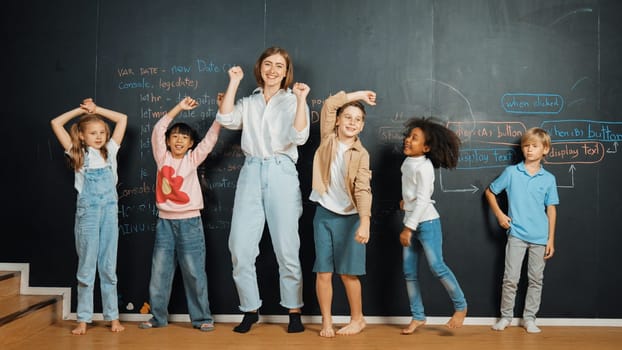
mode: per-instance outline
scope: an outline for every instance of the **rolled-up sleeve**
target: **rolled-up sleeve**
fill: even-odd
[[[243,98],[236,103],[232,112],[226,114],[222,114],[218,111],[216,115],[216,119],[222,127],[233,130],[238,130],[242,129],[243,125],[243,112],[246,105]]]
[[[303,130],[299,131],[294,128],[293,125],[290,129],[289,138],[291,142],[299,146],[305,144],[309,137],[310,131],[310,113],[308,105],[306,108],[306,122],[307,120],[306,126]]]

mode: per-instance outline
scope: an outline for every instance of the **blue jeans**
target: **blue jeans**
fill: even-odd
[[[214,323],[209,306],[207,278],[205,270],[206,253],[204,232],[201,217],[195,217],[186,219],[172,220],[159,218],[156,227],[156,237],[153,251],[151,276],[149,288],[152,317],[150,321],[154,327],[162,327],[168,325],[168,308],[176,266],[179,264],[182,275],[189,314],[193,327],[198,328],[204,323]]]
[[[464,295],[453,273],[445,263],[442,254],[442,232],[439,218],[420,223],[417,230],[412,232],[411,245],[403,248],[403,271],[410,303],[410,308],[413,320],[420,320],[422,321],[426,319],[424,311],[418,277],[419,260],[422,251],[424,253],[431,271],[440,281],[449,295],[456,311],[461,311],[466,309],[467,305]]]
[[[77,321],[91,323],[93,313],[93,296],[96,270],[99,274],[104,320],[108,321],[119,319],[118,307],[116,267],[118,236],[118,203],[114,177],[110,165],[103,168],[91,169],[86,168],[83,187],[77,198],[74,232],[76,249],[78,257],[77,282]]]
[[[233,276],[240,301],[240,310],[244,312],[257,310],[262,304],[259,293],[255,264],[259,251],[259,244],[267,221],[273,248],[279,266],[281,306],[290,309],[303,307],[302,292],[302,275],[299,254],[300,241],[298,230],[298,221],[302,213],[302,203],[297,170],[292,160],[283,154],[266,159],[247,157],[239,175],[235,196],[229,243],[233,267]]]

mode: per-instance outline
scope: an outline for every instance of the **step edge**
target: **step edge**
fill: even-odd
[[[24,317],[41,309],[59,302],[61,297],[56,295],[52,295],[48,298],[34,303],[20,310],[11,313],[5,316],[0,317],[0,327],[5,325],[22,317]]]
[[[58,295],[62,297],[62,319],[66,320],[70,317],[71,309],[71,287],[31,287],[29,284],[29,271],[30,263],[4,263],[0,262],[0,270],[7,271],[18,271],[21,273],[20,290],[20,294],[41,295]]]
[[[0,271],[0,281],[9,280],[9,279],[19,277],[21,273],[18,271]]]

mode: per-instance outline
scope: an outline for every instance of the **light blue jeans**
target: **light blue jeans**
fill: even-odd
[[[528,284],[524,308],[522,316],[524,320],[535,320],[540,305],[543,283],[543,278],[545,266],[545,246],[529,243],[510,235],[509,234],[506,246],[505,267],[503,281],[501,305],[500,309],[502,318],[512,319],[514,313],[515,299],[525,253],[528,252],[528,263],[527,268]]]
[[[302,275],[299,254],[300,241],[298,230],[298,221],[302,213],[302,203],[297,170],[292,160],[288,156],[280,155],[266,159],[247,157],[239,175],[234,203],[229,244],[233,267],[233,276],[240,301],[240,311],[247,312],[259,309],[262,304],[259,293],[255,264],[259,251],[259,245],[266,221],[268,226],[273,248],[279,265],[281,306],[290,309],[303,307],[302,292]]]
[[[76,249],[78,257],[77,282],[77,321],[91,323],[93,314],[93,296],[96,270],[99,274],[104,320],[109,321],[119,319],[118,307],[116,265],[118,240],[118,202],[113,171],[110,166],[90,170],[85,164],[84,181],[83,187],[77,198],[74,232]]]
[[[188,310],[193,327],[198,328],[205,323],[213,323],[208,298],[208,287],[205,266],[206,256],[205,239],[201,217],[173,220],[159,218],[156,227],[156,235],[152,259],[151,275],[149,288],[152,318],[149,322],[155,327],[162,327],[168,325],[168,306],[172,289],[172,285],[177,264],[179,264],[182,275]]]
[[[423,306],[418,276],[419,260],[422,252],[424,253],[431,271],[440,281],[448,293],[456,311],[461,311],[466,309],[467,305],[464,295],[453,273],[445,263],[442,254],[442,233],[440,219],[436,219],[425,221],[420,223],[417,230],[412,232],[411,245],[403,248],[403,271],[410,303],[410,308],[413,320],[418,320],[422,321],[426,319]]]

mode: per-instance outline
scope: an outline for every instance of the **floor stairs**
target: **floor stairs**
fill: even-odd
[[[27,285],[28,273],[28,264],[0,264],[0,350],[4,347],[20,341],[25,337],[29,337],[39,332],[45,328],[63,319],[68,307],[64,302],[65,297],[69,299],[70,288],[34,288]]]

